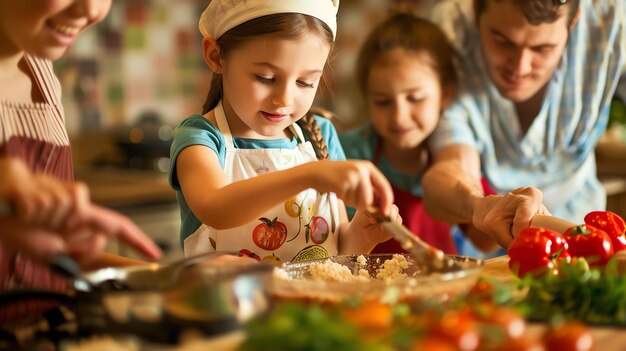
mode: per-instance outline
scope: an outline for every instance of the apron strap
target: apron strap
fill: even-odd
[[[223,107],[222,100],[220,100],[214,110],[216,121],[219,129],[222,133],[225,140],[226,148],[234,148],[234,144],[230,130],[224,111]]]
[[[304,143],[306,142],[303,132],[301,128],[297,123],[294,123],[289,126],[290,131],[295,135],[298,140],[299,143]]]

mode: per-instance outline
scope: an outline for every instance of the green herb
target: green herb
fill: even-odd
[[[284,304],[279,306],[266,317],[255,319],[249,324],[247,329],[248,337],[239,350],[245,351],[252,350],[262,351],[267,350],[288,350],[311,351],[343,350],[352,351],[386,351],[390,349],[376,342],[364,340],[356,327],[343,320],[337,311],[323,308],[317,305],[293,304]]]
[[[592,324],[599,324],[626,325],[626,277],[618,273],[613,261],[603,268],[590,268],[584,264],[560,265],[560,271],[558,275],[546,275],[542,277],[526,277],[518,282],[517,291],[524,291],[525,295],[521,300],[509,299],[529,320],[552,321],[559,319],[574,319]]]

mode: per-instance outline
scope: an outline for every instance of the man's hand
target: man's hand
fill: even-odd
[[[472,221],[474,226],[487,234],[503,248],[508,248],[515,236],[524,228],[528,227],[532,219],[535,214],[549,214],[549,212],[542,203],[542,192],[536,188],[528,187],[523,187],[512,191],[504,195],[495,195],[482,197],[475,200]]]

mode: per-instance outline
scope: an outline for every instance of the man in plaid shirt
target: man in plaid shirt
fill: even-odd
[[[458,55],[460,90],[443,115],[442,120],[430,141],[436,160],[424,178],[425,199],[427,208],[433,217],[457,223],[473,223],[506,249],[520,229],[527,227],[535,214],[546,213],[580,223],[587,212],[605,208],[606,194],[596,175],[594,149],[607,124],[610,103],[616,92],[626,98],[626,7],[623,0],[442,0],[433,9],[433,18],[448,34]],[[479,181],[482,174],[499,195],[484,196]]]

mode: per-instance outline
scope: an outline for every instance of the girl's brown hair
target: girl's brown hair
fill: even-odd
[[[371,32],[360,50],[357,62],[357,80],[362,93],[366,94],[368,87],[368,78],[372,66],[382,55],[396,48],[402,48],[412,52],[427,54],[432,67],[439,77],[442,87],[454,87],[456,83],[456,73],[453,62],[453,54],[447,37],[439,27],[431,22],[406,13],[398,13],[393,15]]]
[[[282,13],[259,17],[241,24],[224,33],[217,41],[220,47],[220,54],[223,59],[232,51],[247,41],[259,36],[268,35],[283,39],[298,39],[308,34],[314,34],[330,46],[331,52],[334,42],[332,30],[323,21],[311,16],[295,13]],[[309,113],[298,121],[313,145],[319,158],[328,158],[327,148],[319,128],[312,114]],[[222,81],[222,75],[213,73],[210,89],[203,107],[202,115],[214,109],[223,96]]]

